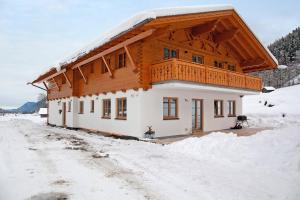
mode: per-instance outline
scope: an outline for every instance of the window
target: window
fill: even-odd
[[[174,58],[178,58],[178,50],[171,50],[171,57]]]
[[[109,99],[103,99],[103,109],[102,118],[110,118],[111,116],[111,100]]]
[[[177,58],[179,58],[179,51],[174,49],[171,50],[167,48],[164,48],[164,59]]]
[[[66,79],[63,75],[62,77],[62,84],[65,84],[66,83]]]
[[[90,68],[90,73],[94,73],[94,63],[91,63]]]
[[[84,112],[84,101],[80,101],[79,104],[79,114],[83,114]]]
[[[228,116],[233,117],[237,116],[236,115],[236,104],[234,100],[229,100],[228,103]]]
[[[232,71],[236,71],[236,66],[232,64],[229,64],[228,66],[228,70]]]
[[[101,67],[101,73],[103,74],[108,72],[108,70],[104,61],[103,60],[102,58]],[[107,59],[106,60],[107,65],[110,65],[110,59],[109,58]]]
[[[117,98],[117,111],[116,115],[117,117],[115,118],[120,119],[126,119],[127,115],[127,102],[126,98]]]
[[[93,113],[94,113],[94,100],[91,100],[90,105],[90,112]]]
[[[214,66],[218,68],[224,68],[224,63],[220,61],[214,61]]]
[[[221,100],[215,100],[214,103],[214,113],[215,117],[223,117],[223,101]]]
[[[163,100],[163,119],[167,120],[170,119],[178,119],[178,99],[176,98],[168,97],[164,97]]]
[[[196,55],[192,55],[192,62],[199,63],[199,64],[203,64],[204,62],[203,56]]]
[[[67,106],[68,106],[67,109],[68,112],[71,112],[71,102],[69,100]]]
[[[124,51],[123,53],[119,53],[118,56],[117,68],[121,68],[126,66],[126,54]]]

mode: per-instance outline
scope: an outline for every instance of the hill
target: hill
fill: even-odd
[[[298,84],[300,83],[300,80],[294,78],[300,75],[300,26],[294,30],[292,32],[271,44],[268,47],[273,54],[278,60],[280,65],[286,65],[289,67],[285,69],[280,69],[257,72],[253,73],[253,75],[259,76],[263,78],[264,84],[268,86],[273,86],[277,88]]]
[[[0,113],[25,113],[23,114],[38,112],[40,108],[47,107],[46,96],[41,94],[40,94],[37,102],[27,102],[18,108],[16,109],[1,109],[0,107]]]
[[[26,103],[19,107],[20,108],[8,110],[11,112],[16,113],[33,113],[37,111],[37,103],[35,102],[26,102]]]

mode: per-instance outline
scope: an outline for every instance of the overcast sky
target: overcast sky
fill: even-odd
[[[246,21],[250,27],[263,42],[267,45],[282,36],[290,32],[295,28],[300,25],[300,14],[299,10],[300,6],[300,1],[284,0],[271,1],[263,0],[240,1],[228,0],[211,1],[201,0],[119,0],[5,0],[0,0],[0,107],[18,107],[27,101],[35,101],[40,90],[26,84],[48,68],[54,63],[92,41],[102,33],[107,31],[127,18],[140,11],[153,8],[192,5],[225,4],[232,4]]]

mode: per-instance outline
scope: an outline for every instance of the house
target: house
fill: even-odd
[[[200,6],[158,9],[143,12],[131,18],[82,50],[62,61],[32,81],[32,85],[43,84],[47,91],[49,103],[48,123],[52,125],[93,130],[110,133],[142,137],[150,125],[155,132],[157,137],[186,134],[196,134],[200,132],[227,129],[235,124],[236,116],[242,114],[242,96],[247,95],[258,94],[262,88],[262,78],[247,75],[251,72],[276,68],[278,64],[276,59],[254,34],[232,6]]]
[[[48,117],[48,109],[46,108],[40,108],[38,114],[39,112],[39,114],[41,118],[45,118]]]
[[[274,87],[270,86],[264,86],[262,89],[262,93],[268,93],[272,92],[276,90]]]

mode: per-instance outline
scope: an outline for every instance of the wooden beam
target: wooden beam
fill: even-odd
[[[48,90],[41,87],[34,84],[35,83],[28,82],[27,85],[29,85],[29,84],[37,88],[41,89],[45,91],[46,91]]]
[[[204,24],[198,25],[200,26],[193,27],[191,32],[193,36],[198,36],[202,34],[214,31],[216,27],[219,20],[215,20]]]
[[[45,87],[47,91],[48,90],[49,90],[48,86],[47,85],[44,81],[43,83]]]
[[[60,89],[59,87],[58,84],[54,78],[53,76],[52,80],[57,88],[59,91]]]
[[[243,38],[240,37],[242,36],[237,35],[239,36],[235,37],[236,40],[240,45],[244,50],[245,48],[245,52],[246,50],[248,54],[253,58],[257,57],[256,56],[255,52],[250,44]]]
[[[65,72],[63,72],[63,74],[70,88],[72,87],[71,83]]]
[[[248,73],[260,71],[266,70],[270,70],[274,68],[268,68],[264,65],[262,65],[260,66],[252,67],[244,69],[243,70],[244,73]]]
[[[133,71],[136,72],[137,72],[137,66],[134,61],[130,53],[130,51],[129,51],[127,46],[124,46],[124,48],[129,59],[133,67]]]
[[[60,71],[55,73],[56,74],[52,74],[52,75],[47,77],[42,80],[38,81],[38,83],[44,82],[57,76],[61,74],[62,73],[66,72],[66,69],[64,69]]]
[[[229,43],[224,43],[230,53],[240,62],[246,59],[246,58],[243,57],[240,52]]]
[[[101,57],[105,65],[108,70],[110,77],[113,78],[113,74],[112,70],[106,61],[107,60],[103,57],[105,56],[103,56]]]
[[[242,58],[239,60],[248,60],[249,58],[248,54],[246,53],[244,49],[238,47],[236,43],[232,41],[229,41],[225,44],[229,44],[229,46],[235,50],[240,56]]]
[[[78,69],[80,73],[84,80],[85,84],[87,84],[87,79],[84,75],[82,71],[80,66],[79,65]]]
[[[227,31],[226,31],[218,34],[214,36],[214,39],[216,43],[220,43],[230,40],[235,37],[236,33],[237,34],[239,30],[237,29],[232,29]]]
[[[259,66],[265,63],[265,60],[261,58],[256,58],[256,59],[245,61],[241,63],[241,67],[244,68],[248,68],[252,67]]]
[[[78,63],[71,68],[74,69],[78,67],[88,63],[99,58],[117,50],[135,42],[136,42],[149,36],[154,32],[154,29],[150,29],[150,30],[144,32],[138,35],[126,40],[125,41],[118,44],[104,51],[89,58],[83,61]]]

